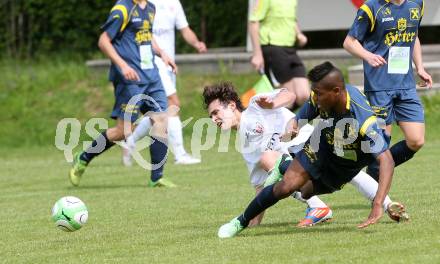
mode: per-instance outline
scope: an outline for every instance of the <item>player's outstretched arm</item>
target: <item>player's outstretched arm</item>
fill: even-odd
[[[280,92],[273,97],[269,96],[261,96],[255,101],[261,108],[266,109],[274,109],[278,108],[285,107],[295,102],[296,97],[294,93],[291,92],[286,89],[281,89]]]
[[[394,170],[394,161],[390,152],[388,149],[377,157],[377,161],[378,161],[380,165],[379,174],[379,184],[378,188],[373,204],[370,214],[367,220],[358,226],[360,228],[364,228],[370,225],[374,224],[382,217],[383,213],[382,204],[390,189]]]

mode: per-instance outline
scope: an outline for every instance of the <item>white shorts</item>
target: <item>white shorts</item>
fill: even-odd
[[[159,73],[165,92],[167,97],[171,95],[176,93],[176,76],[172,71],[171,67],[164,64],[164,63],[160,57],[155,56],[155,62],[158,68]]]

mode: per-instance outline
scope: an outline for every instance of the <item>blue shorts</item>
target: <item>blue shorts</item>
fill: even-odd
[[[387,125],[391,125],[394,121],[413,122],[424,123],[424,110],[420,99],[415,89],[404,89],[402,90],[382,91],[370,92],[366,92],[366,96],[377,116],[384,119]]]
[[[145,113],[149,111],[156,112],[164,112],[167,108],[167,98],[160,79],[156,81],[146,84],[135,84],[113,83],[114,87],[115,103],[111,114],[111,118],[125,120],[135,122],[140,117],[141,113]]]

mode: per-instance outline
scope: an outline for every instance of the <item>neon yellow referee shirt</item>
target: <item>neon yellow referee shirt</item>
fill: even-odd
[[[279,46],[294,46],[296,39],[296,32],[295,28],[296,24],[296,18],[297,0],[253,0],[253,3],[249,18],[249,21],[256,22],[260,22],[260,31],[259,33],[261,45],[267,45],[269,44]]]

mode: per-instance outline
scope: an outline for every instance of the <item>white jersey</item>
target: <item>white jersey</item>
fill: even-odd
[[[302,127],[297,137],[289,142],[284,142],[280,141],[280,137],[285,133],[288,122],[296,116],[286,108],[268,109],[262,109],[255,101],[262,96],[266,96],[275,97],[279,91],[274,92],[260,94],[251,98],[248,108],[242,113],[239,130],[240,144],[240,150],[248,168],[251,184],[255,187],[263,185],[268,175],[260,166],[259,161],[264,151],[276,151],[287,154],[291,151],[296,152],[300,150],[303,144],[310,136],[314,128],[309,125]]]
[[[164,50],[167,55],[174,60],[175,56],[175,27],[179,30],[183,28],[188,27],[188,23],[182,6],[179,0],[150,0],[150,2],[154,4],[156,8],[156,13],[155,18],[153,24],[153,35],[159,47]]]
[[[279,92],[272,92],[257,95],[251,98],[248,108],[242,113],[239,130],[240,142],[240,150],[245,161],[246,161],[250,176],[251,184],[254,186],[258,186],[263,184],[268,175],[259,165],[259,161],[263,152],[271,150],[283,153],[287,153],[287,145],[280,141],[280,137],[285,131],[287,124],[295,115],[286,108],[268,109],[261,108],[255,101],[261,96],[269,96],[274,97]]]

